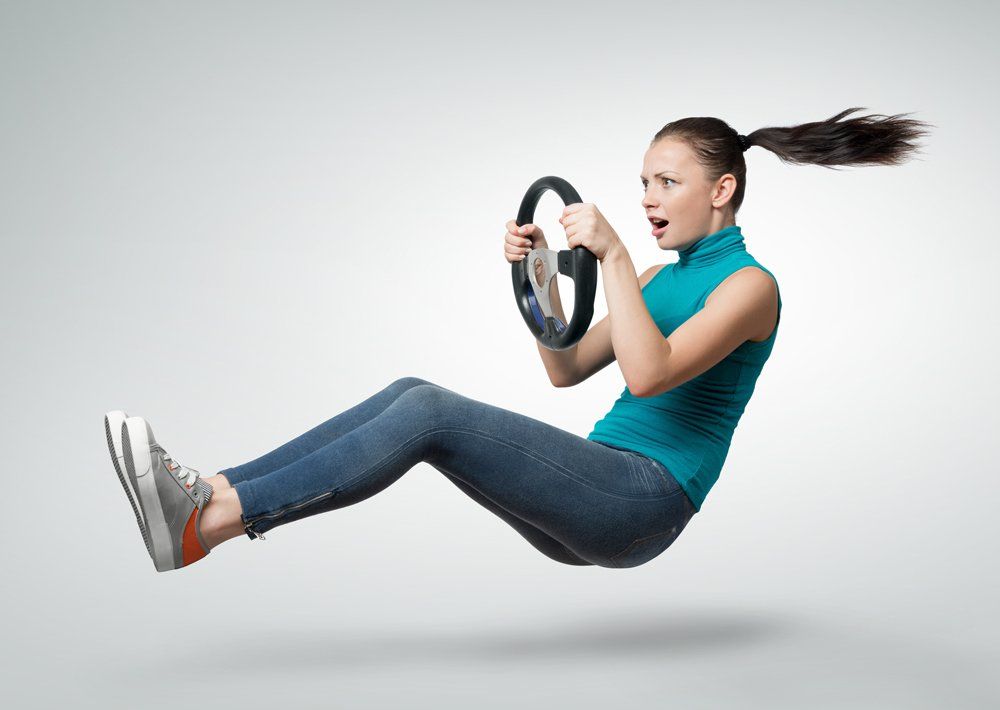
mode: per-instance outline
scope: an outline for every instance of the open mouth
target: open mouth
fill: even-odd
[[[653,227],[652,235],[657,237],[662,235],[666,227],[670,222],[667,220],[657,218],[649,217],[649,220]]]

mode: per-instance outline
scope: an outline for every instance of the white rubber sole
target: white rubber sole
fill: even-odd
[[[126,475],[122,445],[122,423],[129,417],[126,412],[119,410],[113,410],[104,415],[104,425],[109,452],[115,471],[132,508],[145,546],[149,551],[150,543],[144,519],[138,501],[138,495]]]
[[[150,449],[151,432],[146,421],[140,417],[126,417],[121,425],[121,443],[126,470],[137,482],[137,494],[145,519],[145,526],[150,544],[148,548],[157,571],[175,570],[173,547],[172,541],[162,508],[157,487],[152,474],[152,463]]]

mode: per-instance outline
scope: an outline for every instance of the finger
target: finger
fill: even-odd
[[[521,255],[526,254],[531,251],[530,245],[524,246],[517,244],[506,244],[505,247],[505,252],[510,254],[514,254]]]
[[[505,237],[505,241],[509,244],[519,247],[524,246],[531,246],[532,242],[531,240],[521,236],[508,233]]]
[[[508,231],[513,234],[518,235],[523,234],[528,232],[527,228],[532,225],[517,225],[516,220],[512,220],[511,222],[508,222]]]
[[[537,230],[540,231],[536,225],[530,223],[523,225],[517,225],[516,220],[511,220],[506,225],[509,232],[516,235],[530,234]]]
[[[511,251],[505,251],[505,257],[507,261],[513,263],[524,259],[526,255],[522,253],[518,253]]]

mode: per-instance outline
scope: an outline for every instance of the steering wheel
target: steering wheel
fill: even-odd
[[[556,251],[545,248],[532,249],[524,259],[511,263],[514,294],[519,310],[529,329],[543,346],[551,350],[564,350],[574,347],[589,328],[593,315],[593,308],[597,284],[597,260],[594,254],[581,245],[571,249]],[[516,222],[518,226],[532,223],[536,207],[542,195],[548,190],[554,190],[567,205],[583,202],[578,193],[566,180],[555,176],[546,176],[535,181],[528,189],[521,203]],[[573,315],[568,324],[564,324],[554,313],[549,298],[550,282],[559,273],[572,278],[575,286]]]

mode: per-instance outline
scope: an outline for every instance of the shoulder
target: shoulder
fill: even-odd
[[[772,274],[759,265],[746,265],[738,269],[722,280],[708,296],[706,303],[714,297],[723,294],[730,294],[734,296],[763,295],[773,294],[777,296],[777,289],[776,280]]]
[[[714,306],[732,307],[746,313],[748,318],[759,327],[763,335],[758,337],[762,340],[767,338],[775,324],[778,306],[778,295],[776,281],[772,275],[761,267],[754,265],[748,265],[738,269],[723,280],[709,295],[705,302],[706,307],[714,300]]]
[[[669,264],[654,264],[648,268],[638,276],[638,280],[640,288],[641,289],[647,285],[656,275],[660,270],[669,266]]]

